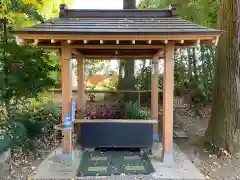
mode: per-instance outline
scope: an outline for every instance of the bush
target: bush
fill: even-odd
[[[0,123],[0,154],[10,148],[17,146],[22,146],[26,145],[28,139],[27,136],[27,131],[25,127],[20,123],[16,122],[11,122],[5,121]]]
[[[60,107],[58,104],[51,102],[45,102],[38,105],[29,104],[25,106],[20,106],[23,108],[18,108],[12,109],[10,118],[6,121],[1,121],[0,128],[0,154],[6,150],[13,147],[23,147],[29,144],[29,140],[41,136],[43,132],[48,132],[52,130],[54,125],[60,123],[61,114],[60,111]]]
[[[39,105],[35,107],[34,119],[37,120],[43,121],[47,121],[53,125],[58,124],[61,122],[61,109],[59,104],[50,101],[48,102],[42,103]]]
[[[60,107],[58,104],[51,102],[45,102],[38,105],[31,105],[22,111],[21,112],[17,112],[11,117],[11,121],[15,122],[19,122],[26,128],[28,137],[30,138],[34,138],[40,136],[42,132],[53,128],[54,125],[60,123]]]
[[[130,102],[126,104],[125,110],[125,114],[127,118],[132,119],[142,119],[146,120],[149,119],[149,114],[146,112],[141,110],[137,102],[133,103],[130,100]]]

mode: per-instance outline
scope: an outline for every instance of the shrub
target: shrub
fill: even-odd
[[[38,105],[34,105],[32,104],[25,108],[24,110],[16,112],[11,118],[11,121],[20,123],[26,128],[27,132],[27,136],[30,138],[34,138],[39,136],[43,133],[41,132],[47,131],[54,128],[53,127],[54,125],[60,123],[60,107],[58,104],[51,102],[45,102]]]
[[[141,110],[137,102],[133,103],[130,100],[130,102],[126,104],[125,109],[125,114],[127,118],[132,119],[145,119],[145,120],[149,119],[149,114],[146,112]]]
[[[22,146],[26,145],[27,141],[27,131],[26,129],[21,123],[15,122],[2,121],[0,125],[0,154],[10,148],[17,146]]]
[[[58,124],[61,122],[61,112],[60,105],[57,103],[55,103],[50,101],[48,102],[43,103],[38,106],[36,106],[36,111],[34,115],[35,115],[35,120],[47,121],[53,125]]]

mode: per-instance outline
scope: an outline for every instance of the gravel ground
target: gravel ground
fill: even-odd
[[[240,153],[234,157],[226,156],[219,156],[212,154],[206,149],[204,147],[201,137],[203,137],[208,125],[209,115],[210,110],[208,109],[206,110],[204,118],[200,118],[194,115],[194,113],[185,105],[179,105],[176,109],[178,116],[177,120],[180,128],[185,131],[188,135],[188,139],[176,139],[175,141],[181,149],[200,171],[204,175],[207,180],[235,180],[240,179]]]

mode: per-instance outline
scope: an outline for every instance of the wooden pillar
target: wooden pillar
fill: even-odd
[[[170,43],[166,45],[165,53],[164,70],[163,95],[163,157],[163,162],[169,164],[170,164],[174,163],[173,152],[173,99],[174,93],[173,95],[174,89],[174,43]]]
[[[85,94],[84,77],[84,59],[81,55],[80,57],[77,57],[77,85],[78,83],[77,90],[77,101],[78,117],[81,119],[85,118],[84,117],[84,113],[85,109],[84,105],[85,101]]]
[[[158,120],[158,108],[159,110],[158,103],[158,75],[159,61],[158,57],[154,57],[152,61],[152,77],[151,75],[152,83],[151,100],[151,119],[154,120]],[[153,132],[154,132],[153,136],[153,140],[157,141],[159,140],[158,123],[153,125]]]
[[[72,87],[72,73],[71,54],[71,50],[67,45],[63,44],[61,50],[61,78],[62,98],[62,121],[64,124],[66,115],[67,112],[71,117],[71,107]],[[72,141],[71,134],[71,130],[68,129],[63,131],[63,153],[66,154],[70,154],[72,150],[72,146],[71,141]]]

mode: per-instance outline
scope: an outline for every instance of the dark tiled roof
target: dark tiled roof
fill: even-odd
[[[59,18],[37,25],[31,27],[15,30],[15,33],[19,33],[37,34],[41,33],[48,34],[68,34],[101,33],[127,34],[136,33],[147,33],[163,35],[176,34],[221,34],[222,31],[204,27],[179,18],[174,17],[174,13],[176,8],[172,5],[170,9],[160,10],[143,10],[135,9],[113,10],[98,10],[68,9],[66,5],[62,4],[60,8]]]
[[[42,33],[53,34],[57,33],[58,34],[67,34],[80,33],[78,34],[87,33],[144,33],[159,34],[163,35],[176,34],[221,34],[222,31],[204,27],[179,18],[172,17],[166,18],[147,18],[141,17],[143,18],[59,18],[40,24],[34,26],[21,29],[15,30],[15,33],[22,33],[37,34]]]

